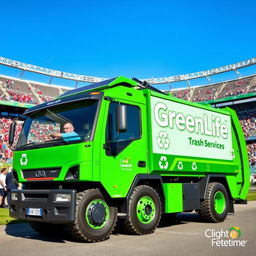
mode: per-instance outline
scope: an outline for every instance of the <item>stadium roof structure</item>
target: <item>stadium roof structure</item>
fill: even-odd
[[[250,92],[252,93],[243,94],[222,98],[211,100],[200,102],[204,104],[209,104],[216,107],[223,107],[240,104],[243,103],[255,102],[256,92]]]
[[[190,86],[189,81],[193,79],[206,78],[209,84],[211,83],[211,76],[227,72],[232,71],[236,74],[237,78],[241,78],[241,73],[240,75],[239,69],[254,65],[256,64],[256,57],[249,59],[243,61],[228,65],[203,71],[174,76],[170,76],[157,78],[145,78],[139,80],[146,81],[150,84],[154,85],[163,84],[168,84],[176,82],[185,81],[189,84],[187,85]],[[96,77],[85,75],[69,73],[68,72],[60,71],[29,64],[14,60],[3,57],[0,57],[0,65],[4,65],[10,67],[19,69],[21,71],[20,76],[21,79],[26,71],[48,76],[50,77],[49,84],[50,84],[53,78],[58,78],[76,81],[76,88],[78,82],[97,83],[105,80],[109,78]]]

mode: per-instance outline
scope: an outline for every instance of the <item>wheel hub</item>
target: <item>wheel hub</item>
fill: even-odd
[[[226,205],[225,197],[223,193],[219,191],[214,195],[214,206],[215,210],[218,214],[222,214],[224,212]]]
[[[145,209],[145,213],[146,215],[150,215],[152,211],[152,209],[151,205],[146,205]]]
[[[106,218],[107,212],[106,214],[106,209],[104,205],[98,202],[94,204],[91,204],[88,209],[88,218],[91,224],[96,225],[94,226],[99,226],[103,224]]]
[[[155,217],[156,209],[154,201],[150,197],[146,196],[145,196],[141,198],[140,199],[137,204],[136,210],[137,216],[140,221],[145,224],[147,224],[153,221]]]

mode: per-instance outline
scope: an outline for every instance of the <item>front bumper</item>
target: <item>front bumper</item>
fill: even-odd
[[[11,195],[10,212],[10,216],[14,218],[31,221],[39,221],[53,223],[70,223],[75,221],[76,190],[63,189],[65,190],[12,190],[11,193],[16,193],[16,198],[14,201]],[[71,199],[72,200],[66,201],[56,201],[56,194],[69,194]],[[40,216],[34,216],[28,215],[28,208],[34,208],[42,210]]]

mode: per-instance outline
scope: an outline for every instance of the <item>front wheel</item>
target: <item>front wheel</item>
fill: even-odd
[[[108,238],[112,232],[115,226],[117,219],[117,211],[116,207],[112,207],[108,205],[100,191],[97,189],[90,189],[84,191],[77,194],[76,203],[76,218],[74,223],[68,225],[68,229],[70,234],[76,239],[81,241],[94,242],[100,241],[104,240]]]
[[[129,199],[128,204],[128,208],[127,217],[124,222],[124,226],[126,230],[130,233],[139,235],[153,233],[159,223],[161,215],[161,201],[158,194],[152,187],[145,185],[142,185],[135,187]]]
[[[203,220],[207,221],[208,222],[223,222],[227,216],[229,205],[228,195],[226,189],[223,184],[215,182],[211,182],[213,183],[209,183],[207,188],[206,195],[205,199],[201,203],[199,214]]]

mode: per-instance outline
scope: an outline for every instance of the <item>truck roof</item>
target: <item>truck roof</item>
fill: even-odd
[[[125,85],[129,87],[135,87],[139,84],[137,82],[128,78],[122,76],[118,76],[120,77],[117,77],[109,79],[96,83],[95,83],[78,88],[68,91],[62,94],[60,97],[64,97],[75,94],[79,93],[92,91],[96,90],[100,91],[104,89],[120,85],[120,84]]]

